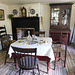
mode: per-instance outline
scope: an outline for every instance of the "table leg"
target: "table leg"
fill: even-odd
[[[16,60],[15,56],[14,58],[15,68],[17,68]]]
[[[49,69],[50,61],[47,61],[47,73],[49,73]]]
[[[66,58],[67,54],[65,50],[65,57],[64,64],[64,68],[66,65]]]

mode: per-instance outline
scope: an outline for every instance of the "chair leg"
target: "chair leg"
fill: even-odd
[[[20,75],[21,71],[21,69],[19,69],[19,75]]]
[[[62,60],[60,59],[61,55],[61,52],[59,52],[59,57],[58,61]]]
[[[65,49],[65,56],[64,67],[66,66],[66,62],[67,50],[67,43],[64,45],[66,46]]]
[[[33,75],[35,75],[34,68],[33,70]]]
[[[14,59],[15,69],[17,69],[16,58],[14,56]]]
[[[56,52],[56,54],[54,66],[54,70],[55,70],[57,59],[58,52]]]
[[[37,63],[37,67],[39,74],[40,75],[39,65]]]
[[[49,72],[49,68],[50,60],[48,60],[47,63],[47,74]]]
[[[59,52],[59,57],[61,57],[61,52]]]
[[[65,50],[65,56],[64,67],[66,66],[66,55],[67,57],[66,53],[67,54]]]
[[[6,64],[7,57],[8,55],[8,51],[6,51],[5,60],[4,64]]]

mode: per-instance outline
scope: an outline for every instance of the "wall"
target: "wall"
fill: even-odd
[[[15,9],[18,11],[18,14],[13,17],[21,17],[22,15],[21,15],[21,10],[24,7],[26,8],[27,11],[27,17],[33,17],[33,16],[36,16],[36,14],[38,14],[38,16],[40,17],[40,7],[39,6],[40,6],[40,3],[35,3],[35,4],[24,4],[24,5],[10,5],[8,7],[9,8],[9,14],[13,14],[13,12],[12,12]],[[34,9],[35,10],[35,14],[33,15],[29,13],[30,9]],[[10,32],[9,33],[12,33],[11,27],[10,27]],[[29,13],[29,14],[28,14]]]
[[[37,13],[40,18],[40,3],[36,3],[34,4],[28,4],[20,5],[20,8],[25,7],[27,11],[27,17],[31,17],[36,16]],[[33,14],[30,14],[30,9],[34,9],[35,10],[35,14],[31,15]],[[29,16],[28,14],[29,12]]]
[[[21,9],[20,11],[21,7],[23,7],[24,6],[27,10],[27,16],[29,16],[28,13],[31,8],[35,9],[35,14],[33,15],[30,14],[30,16],[36,16],[36,14],[38,14],[40,18],[41,16],[43,21],[43,26],[41,22],[41,17],[40,20],[40,30],[45,30],[46,32],[46,36],[49,36],[49,30],[50,26],[49,28],[50,24],[49,25],[50,21],[50,9],[49,5],[37,3],[33,4],[29,4],[19,5],[7,5],[0,3],[0,9],[4,9],[5,13],[5,20],[1,21],[0,22],[0,27],[2,25],[6,25],[7,33],[11,34],[12,33],[11,22],[8,18],[8,14],[11,14],[13,10],[13,9],[17,9],[18,10],[18,14],[14,17],[21,16]],[[70,23],[71,27],[70,25],[71,32],[73,30],[73,26],[74,26],[75,19],[74,14],[75,16],[74,12],[75,14],[75,2],[72,7],[72,11],[71,20],[71,25]],[[75,43],[75,36],[73,42]]]
[[[6,30],[7,28],[8,23],[7,16],[9,11],[8,10],[8,6],[4,4],[0,3],[0,9],[3,9],[4,11],[5,20],[1,20],[0,22],[0,26],[6,25]],[[1,45],[0,46],[0,51],[1,49]],[[1,41],[0,43],[1,44]]]
[[[9,13],[12,14],[13,9],[17,9],[18,10],[18,14],[15,17],[18,17],[19,16],[21,17],[21,8],[25,7],[27,11],[27,17],[33,17],[33,16],[36,16],[37,13],[39,17],[41,17],[42,16],[43,19],[43,25],[41,24],[41,18],[40,18],[40,21],[39,22],[40,22],[40,32],[42,30],[46,31],[46,36],[49,36],[49,26],[50,26],[50,8],[49,5],[46,4],[35,3],[35,4],[24,4],[24,5],[9,5]],[[30,12],[30,9],[34,9],[35,10],[35,14],[32,15],[32,14],[30,14],[29,12]],[[11,30],[10,31],[11,32]],[[45,12],[46,11],[46,12]],[[29,14],[28,13],[29,13]],[[11,28],[10,28],[11,29]]]
[[[16,9],[18,12],[19,10],[20,12],[19,5],[8,5],[9,13],[9,14],[13,14],[13,10]],[[8,27],[8,34],[12,34],[12,28],[11,21],[12,20],[8,19],[9,22]],[[18,17],[19,16],[19,12],[18,13],[17,15],[14,15],[14,17]]]
[[[36,3],[34,4],[29,4],[17,5],[9,5],[9,13],[12,14],[13,14],[13,10],[16,9],[18,12],[18,14],[13,17],[19,17],[17,16],[21,17],[22,15],[21,14],[21,10],[24,6],[26,9],[27,13],[27,17],[31,17],[36,16],[37,13],[40,18],[40,6],[39,8],[40,3]],[[33,14],[30,14],[30,9],[34,9],[35,10],[35,14],[31,15]],[[29,14],[28,15],[28,13],[29,13]]]
[[[8,25],[11,23],[8,23],[8,18],[7,17],[9,10],[8,11],[8,6],[4,4],[0,3],[0,9],[3,9],[4,11],[5,20],[0,21],[0,26],[6,25],[6,27],[8,33],[10,28],[8,28]]]
[[[12,34],[11,20],[9,19],[8,18],[8,14],[13,14],[13,10],[16,9],[18,12],[18,14],[13,17],[21,17],[21,8],[24,7],[26,8],[27,12],[27,17],[31,17],[36,16],[37,13],[40,18],[40,3],[31,4],[19,5],[9,5],[1,4],[0,2],[0,9],[4,9],[5,15],[5,20],[1,21],[0,20],[0,25],[6,25],[6,29],[8,34]],[[33,15],[30,14],[29,16],[28,13],[30,10],[31,9],[33,9],[31,8],[35,9],[35,14]]]
[[[75,45],[75,30],[74,26],[75,22],[75,2],[72,6],[71,19],[70,27],[71,31],[71,35],[72,35],[73,29],[74,27],[74,31],[72,43],[74,43]]]
[[[17,10],[18,6],[16,5],[11,6],[0,3],[0,9],[3,9],[4,10],[5,20],[0,21],[0,26],[1,26],[5,25],[6,27],[7,33],[10,34],[12,33],[11,22],[11,21],[12,20],[8,19],[8,15],[12,13],[12,10],[16,7]]]
[[[43,24],[41,20],[41,29],[42,31],[43,29],[46,33],[46,36],[49,36],[50,22],[50,6],[46,4],[42,4],[40,5],[41,15],[41,19],[42,21],[43,19]]]
[[[20,6],[18,5],[8,5],[9,10],[9,14],[13,14],[13,10],[16,9],[18,11],[17,15],[14,15],[14,17],[18,17],[20,15],[19,10],[20,12]]]

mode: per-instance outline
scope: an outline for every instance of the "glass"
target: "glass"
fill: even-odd
[[[28,41],[32,41],[32,38],[30,34],[30,31],[28,31],[27,41],[28,39]]]
[[[66,9],[62,9],[61,14],[61,24],[64,25],[70,25],[70,15],[71,11],[70,13],[71,9],[69,8],[64,8]]]
[[[59,13],[60,9],[58,8],[52,8],[51,11],[52,11],[51,16],[51,25],[59,25]]]

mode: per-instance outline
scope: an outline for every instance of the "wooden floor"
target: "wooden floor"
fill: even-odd
[[[73,44],[69,46],[68,47],[67,55],[68,53],[67,58],[67,62],[66,66],[67,74],[70,75],[75,75],[75,45]]]
[[[53,63],[50,63],[50,65],[49,74],[45,73],[47,72],[47,67],[46,62],[40,61],[39,64],[40,71],[40,75],[75,75],[75,47],[73,45],[69,45],[71,46],[68,46],[67,57],[67,61],[66,68],[64,68],[63,63],[62,61],[58,62],[55,70],[53,70],[54,66]],[[10,63],[7,63],[5,66],[4,63],[5,51],[0,51],[0,75],[18,75],[18,69],[15,69],[14,63],[13,63],[13,59],[8,58],[7,62],[8,60]],[[23,70],[22,75],[32,75],[32,71],[24,71]],[[34,71],[37,73],[37,70]],[[36,75],[37,75],[37,74],[36,73]],[[11,62],[12,62],[12,63],[11,63]]]

